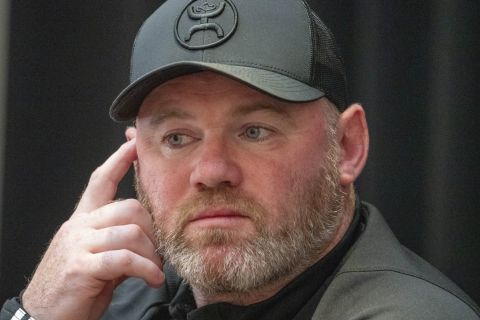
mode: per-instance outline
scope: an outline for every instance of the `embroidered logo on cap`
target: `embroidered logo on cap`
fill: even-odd
[[[226,41],[234,32],[237,26],[238,20],[238,14],[236,8],[230,0],[191,0],[177,19],[175,27],[175,35],[178,42],[183,46],[189,49],[202,49],[216,46]]]

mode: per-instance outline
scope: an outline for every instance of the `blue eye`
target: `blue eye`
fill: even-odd
[[[257,139],[260,137],[261,133],[261,128],[257,127],[248,127],[245,132],[245,136],[250,139]]]
[[[246,127],[243,134],[242,134],[246,139],[256,141],[262,141],[268,138],[272,133],[272,131],[266,128],[258,126],[250,126]]]
[[[178,134],[172,134],[167,137],[167,140],[170,145],[176,145],[174,146],[181,145],[184,139],[182,135]]]
[[[173,148],[180,148],[187,145],[195,140],[194,138],[188,135],[179,133],[174,133],[166,135],[163,139],[162,139],[164,143],[168,145],[168,147]]]

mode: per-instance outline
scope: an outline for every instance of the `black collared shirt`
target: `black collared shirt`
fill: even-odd
[[[353,220],[342,240],[333,250],[322,259],[302,273],[289,284],[272,297],[262,302],[246,306],[240,306],[227,303],[216,303],[197,308],[190,286],[183,281],[168,307],[170,315],[174,320],[214,320],[218,319],[241,320],[261,320],[265,319],[290,320],[311,319],[317,305],[330,282],[332,276],[359,233],[360,225],[359,201],[358,200]]]

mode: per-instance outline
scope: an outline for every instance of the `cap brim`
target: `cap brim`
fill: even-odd
[[[171,79],[179,76],[201,71],[211,71],[216,72],[237,80],[280,99],[293,102],[305,102],[315,100],[325,96],[324,92],[318,89],[310,87],[304,83],[281,74],[266,70],[251,67],[192,61],[185,61],[167,65],[155,70],[134,81],[119,94],[110,107],[110,117],[114,120],[120,122],[132,120],[136,117],[140,106],[145,97],[157,86]]]

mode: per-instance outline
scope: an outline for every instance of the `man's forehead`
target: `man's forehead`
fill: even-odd
[[[193,98],[197,98],[200,100],[204,98],[209,98],[219,103],[230,102],[238,107],[236,113],[239,115],[259,110],[270,110],[279,113],[287,113],[294,109],[312,103],[310,102],[289,102],[272,96],[239,81],[217,73],[209,71],[204,71],[177,77],[163,83],[152,90],[143,101],[141,107],[148,106],[152,106],[165,110],[174,111],[181,108],[184,101]],[[201,101],[195,101],[195,104],[201,104]],[[324,99],[318,99],[319,102]]]
[[[205,111],[213,113],[220,110],[227,116],[234,119],[260,112],[291,121],[297,114],[301,113],[300,109],[312,108],[319,109],[325,108],[327,102],[325,98],[309,102],[290,102],[282,100],[250,87],[236,80],[211,72],[201,72],[172,79],[156,87],[146,98],[140,107],[139,117],[149,116],[152,124],[161,123],[168,119],[193,119]]]

